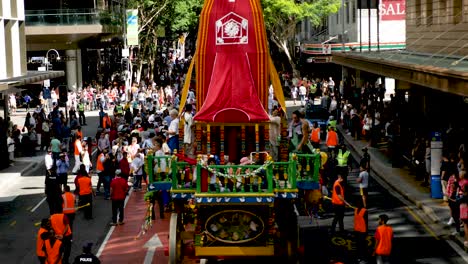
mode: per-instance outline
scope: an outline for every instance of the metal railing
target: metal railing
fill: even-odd
[[[122,18],[117,15],[119,14],[112,13],[106,10],[92,9],[52,9],[50,10],[26,10],[25,21],[27,26],[61,25],[89,25],[98,24],[119,26],[122,22]]]
[[[290,155],[289,161],[283,162],[266,162],[261,165],[214,165],[190,164],[184,161],[178,161],[175,156],[157,156],[147,155],[146,162],[146,169],[150,183],[170,187],[174,191],[183,193],[186,192],[222,194],[225,193],[268,193],[281,192],[295,190],[299,186],[318,186],[321,162],[319,154],[297,154],[295,153]]]

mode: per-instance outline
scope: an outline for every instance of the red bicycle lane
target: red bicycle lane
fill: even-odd
[[[145,215],[147,208],[146,202],[144,200],[144,192],[133,192],[130,196],[125,208],[125,224],[117,226],[110,229],[111,234],[104,247],[103,251],[99,257],[102,263],[118,263],[125,264],[129,263],[159,264],[168,263],[168,257],[165,253],[168,247],[169,227],[170,214],[166,213],[164,219],[157,218],[153,223],[152,227],[144,234],[138,237],[145,220]],[[157,204],[155,210],[158,211]]]

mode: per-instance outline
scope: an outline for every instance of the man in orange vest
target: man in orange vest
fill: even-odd
[[[62,257],[64,253],[65,250],[62,241],[56,238],[53,229],[49,231],[51,232],[46,232],[41,235],[41,237],[44,241],[43,251],[45,252],[46,258],[45,263],[50,264],[62,264]]]
[[[98,181],[96,189],[97,194],[100,194],[100,188],[103,183],[104,185],[104,173],[103,175],[104,169],[104,162],[106,159],[106,155],[108,151],[107,149],[103,149],[101,153],[98,156],[96,160],[96,172],[98,176]]]
[[[71,230],[73,230],[73,224],[75,217],[76,210],[75,207],[75,196],[70,190],[70,186],[66,185],[65,185],[64,189],[64,193],[62,194],[62,198],[63,202],[62,203],[63,213],[67,216]]]
[[[50,219],[46,218],[41,220],[41,226],[38,232],[37,239],[36,249],[36,253],[41,264],[44,264],[46,261],[46,253],[44,250],[44,240],[42,237],[43,234],[49,232],[51,228],[50,221]]]
[[[336,153],[334,153],[336,150],[336,146],[338,145],[338,141],[339,142],[337,133],[334,131],[333,127],[329,126],[326,138],[326,144],[328,148],[329,153],[332,153],[334,158]]]
[[[349,203],[346,202],[345,197],[345,190],[342,184],[343,180],[342,176],[339,173],[336,181],[334,182],[332,194],[332,203],[334,211],[334,217],[332,223],[331,232],[334,233],[336,228],[337,222],[339,225],[339,231],[342,232],[344,231],[344,224],[343,219],[344,221],[345,206],[348,205],[349,207]]]
[[[311,140],[312,144],[315,149],[319,148],[320,144],[320,134],[321,132],[320,127],[319,127],[317,122],[315,120],[313,123],[313,128],[312,128],[310,140]]]
[[[81,161],[81,155],[83,151],[83,148],[81,140],[81,136],[77,134],[76,137],[76,139],[74,145],[74,151],[75,163],[73,168],[72,171],[73,175],[74,173],[75,175],[80,167]]]
[[[89,203],[90,205],[85,207],[83,210],[84,210],[84,215],[86,220],[90,220],[93,219],[92,214],[92,200],[93,200],[92,196],[95,195],[93,190],[92,188],[92,184],[91,179],[89,175],[84,175],[78,179],[79,193],[79,205],[81,206],[85,205]]]
[[[104,131],[105,131],[111,128],[112,124],[112,120],[111,119],[107,113],[105,113],[103,119],[102,126]]]
[[[356,207],[354,210],[354,230],[356,237],[357,253],[358,259],[359,264],[366,256],[367,243],[366,242],[368,227],[368,217],[367,210],[363,206],[362,200],[358,199],[356,201]]]
[[[71,249],[72,233],[68,218],[60,209],[58,212],[50,216],[51,226],[56,238],[60,240],[63,245],[63,262],[68,264],[69,255],[70,257]]]
[[[389,258],[391,253],[392,245],[393,233],[393,229],[387,224],[389,217],[385,214],[381,214],[383,215],[379,215],[379,225],[377,228],[375,235],[375,239],[376,243],[375,252],[377,264],[389,263]]]

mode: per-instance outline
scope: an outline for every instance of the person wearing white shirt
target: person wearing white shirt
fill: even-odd
[[[10,131],[7,139],[7,143],[9,155],[9,159],[11,163],[14,159],[15,142],[14,141],[12,137],[12,133]]]
[[[133,186],[134,190],[141,190],[141,184],[143,173],[143,169],[144,163],[143,158],[141,153],[138,153],[132,161],[131,166],[132,171],[133,169],[134,182]]]
[[[179,134],[178,136],[179,130],[179,124],[178,111],[174,109],[173,108],[170,112],[170,116],[172,120],[169,126],[168,131],[168,135],[169,139],[168,139],[167,143],[171,151],[171,155],[174,151],[175,150],[179,150]]]
[[[302,107],[305,103],[305,100],[307,92],[307,90],[305,86],[303,85],[302,84],[299,88],[299,93]]]
[[[368,187],[369,178],[369,174],[366,169],[361,166],[360,169],[360,173],[357,179],[358,184],[359,182],[360,194],[362,198],[364,208],[367,208]]]
[[[270,118],[269,141],[270,139],[272,157],[274,161],[278,161],[279,149],[280,132],[281,118],[278,114],[278,110],[276,109],[272,111],[272,115]]]
[[[194,136],[193,129],[193,124],[192,109],[192,105],[188,103],[185,107],[184,118],[184,137],[185,153],[193,155],[193,149],[192,147],[194,139],[193,136]]]

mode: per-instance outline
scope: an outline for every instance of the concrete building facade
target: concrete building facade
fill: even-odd
[[[408,0],[407,9],[407,28],[408,36],[407,40],[408,50],[416,52],[454,56],[464,56],[468,55],[468,0]]]
[[[0,80],[21,76],[27,74],[26,59],[25,21],[25,16],[23,2],[22,0],[1,0],[0,3]]]

